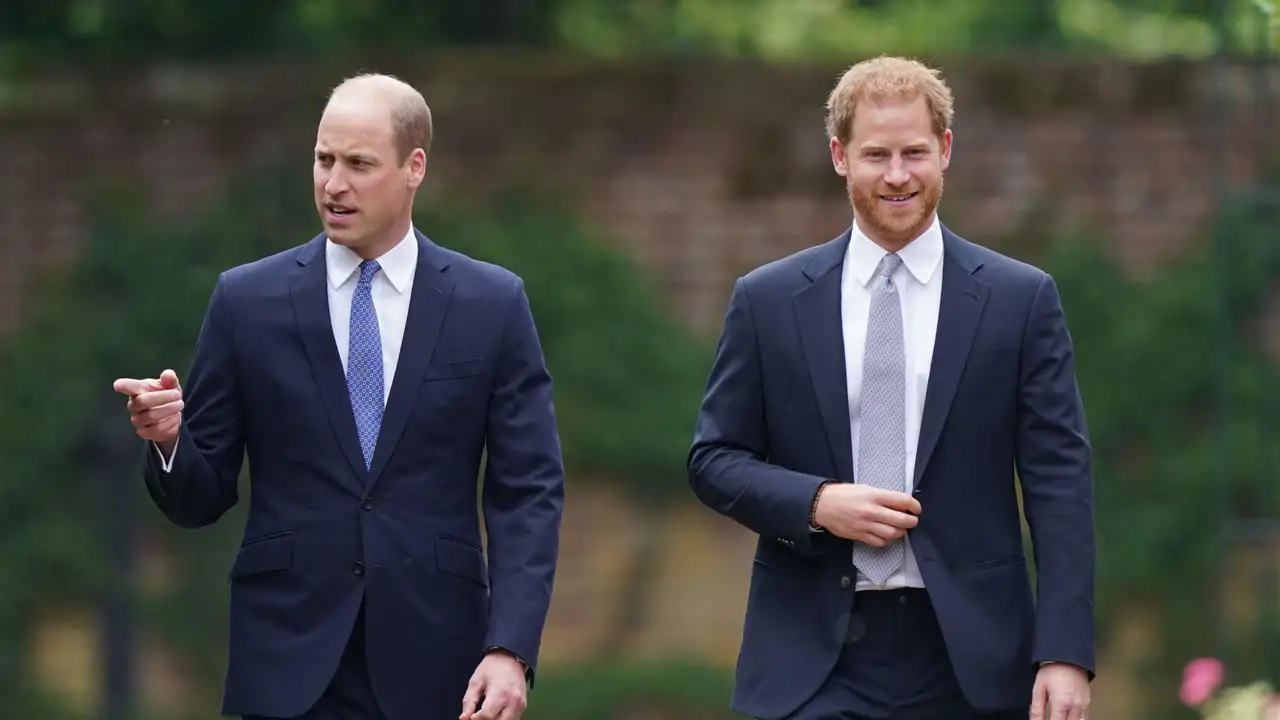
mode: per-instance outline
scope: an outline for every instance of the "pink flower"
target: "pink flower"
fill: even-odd
[[[1225,667],[1219,660],[1212,658],[1198,658],[1188,663],[1184,669],[1182,682],[1179,693],[1179,697],[1182,703],[1191,707],[1197,707],[1209,700],[1225,678]]]
[[[1264,720],[1280,720],[1280,694],[1273,694],[1268,701],[1264,709]]]

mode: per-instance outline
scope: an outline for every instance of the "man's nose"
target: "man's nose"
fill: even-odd
[[[328,176],[324,185],[324,189],[327,194],[331,196],[338,196],[349,188],[344,173],[335,168],[329,172]]]
[[[889,185],[894,186],[899,186],[904,185],[910,180],[910,175],[907,171],[901,159],[896,158],[891,161],[884,175],[884,182]]]

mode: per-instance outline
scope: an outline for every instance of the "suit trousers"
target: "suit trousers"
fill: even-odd
[[[386,720],[376,701],[367,666],[365,646],[365,608],[362,604],[346,648],[333,678],[322,696],[312,708],[299,717],[290,719],[247,716],[243,720]]]
[[[1026,719],[1028,707],[995,714],[982,714],[971,707],[963,695],[949,659],[941,630],[927,592],[923,589],[906,588],[886,591],[861,591],[856,593],[842,651],[831,674],[811,699],[786,720],[987,720]]]

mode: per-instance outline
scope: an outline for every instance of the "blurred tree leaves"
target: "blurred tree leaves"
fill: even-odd
[[[188,2],[181,0],[7,0],[0,4],[0,58],[32,64],[54,60],[240,56],[291,53],[311,55],[364,50],[433,50],[448,46],[495,45],[546,48],[606,57],[642,54],[702,54],[747,56],[778,60],[852,58],[885,52],[936,55],[1037,50],[1102,53],[1126,57],[1207,56],[1219,47],[1214,22],[1217,0],[956,0],[941,4],[927,0],[586,0],[442,0],[424,3],[413,0],[307,0]],[[1267,18],[1258,8],[1273,5],[1273,0],[1226,0],[1227,47],[1241,53],[1268,50]]]
[[[1206,56],[1218,47],[1213,21],[1216,0],[955,0],[945,3],[916,0],[873,2],[850,0],[664,0],[600,3],[590,0],[563,0],[559,29],[567,46],[596,54],[621,55],[644,52],[676,52],[688,50],[786,60],[863,56],[881,53],[943,54],[1024,51],[1096,52],[1125,57],[1146,58],[1172,55]],[[1258,14],[1245,0],[1228,0],[1229,47],[1244,51],[1257,50]]]
[[[1253,0],[1254,4],[1263,15],[1266,21],[1268,33],[1266,33],[1269,48],[1273,49],[1280,44],[1280,6],[1273,0]]]
[[[476,44],[543,44],[558,2],[551,0],[532,4],[521,0],[475,0],[436,2],[409,0],[364,0],[355,3],[338,0],[219,0],[215,2],[189,2],[185,0],[5,0],[0,5],[0,45],[32,62],[43,54],[58,53],[56,60],[151,57],[210,57],[289,52],[321,53],[358,48],[432,49],[445,45]]]

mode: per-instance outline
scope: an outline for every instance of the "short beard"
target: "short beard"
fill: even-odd
[[[893,216],[884,212],[877,193],[860,191],[847,181],[846,188],[856,217],[864,230],[873,241],[897,248],[901,248],[922,234],[930,225],[943,193],[944,179],[940,176],[936,185],[922,187],[919,191],[920,211],[910,216]]]

